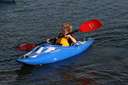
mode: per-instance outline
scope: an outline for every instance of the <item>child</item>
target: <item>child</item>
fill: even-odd
[[[54,42],[54,44],[62,45],[62,46],[70,46],[76,43],[77,41],[73,34],[68,34],[68,33],[71,33],[72,32],[72,26],[71,23],[67,22],[62,25],[62,29],[58,36],[56,39],[48,39],[48,41],[50,41],[50,42]],[[68,34],[68,35],[67,34]]]

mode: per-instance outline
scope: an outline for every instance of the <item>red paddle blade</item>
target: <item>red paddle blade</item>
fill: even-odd
[[[15,49],[22,51],[29,51],[33,49],[35,46],[36,48],[36,44],[32,43],[24,43],[20,45]]]
[[[94,20],[87,21],[80,25],[79,31],[82,32],[89,32],[94,31],[98,29],[103,25],[101,21],[97,19],[92,19]]]

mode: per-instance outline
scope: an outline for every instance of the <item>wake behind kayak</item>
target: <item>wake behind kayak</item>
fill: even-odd
[[[20,58],[19,58],[15,61],[22,63],[32,65],[37,65],[44,64],[53,63],[59,61],[61,61],[68,58],[72,57],[81,53],[84,51],[85,51],[93,44],[94,40],[93,39],[89,39],[86,41],[78,41],[78,43],[73,45],[74,46],[63,47],[65,46],[56,45],[52,45],[45,43],[47,44],[43,44],[34,48],[34,49],[26,54]]]

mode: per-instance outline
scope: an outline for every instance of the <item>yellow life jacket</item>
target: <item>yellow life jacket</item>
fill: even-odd
[[[69,42],[68,41],[68,37],[61,37],[63,38],[59,38],[57,41],[57,43],[62,45],[63,46],[70,46]]]

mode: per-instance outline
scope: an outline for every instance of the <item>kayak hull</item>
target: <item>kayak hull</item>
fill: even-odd
[[[19,58],[15,61],[22,63],[32,65],[37,65],[44,64],[53,63],[58,61],[62,61],[63,60],[74,56],[86,51],[94,42],[94,40],[93,39],[89,39],[86,41],[80,42],[72,46],[66,47],[62,47],[64,46],[57,45],[43,44],[34,49],[28,53],[24,55],[24,57]]]

